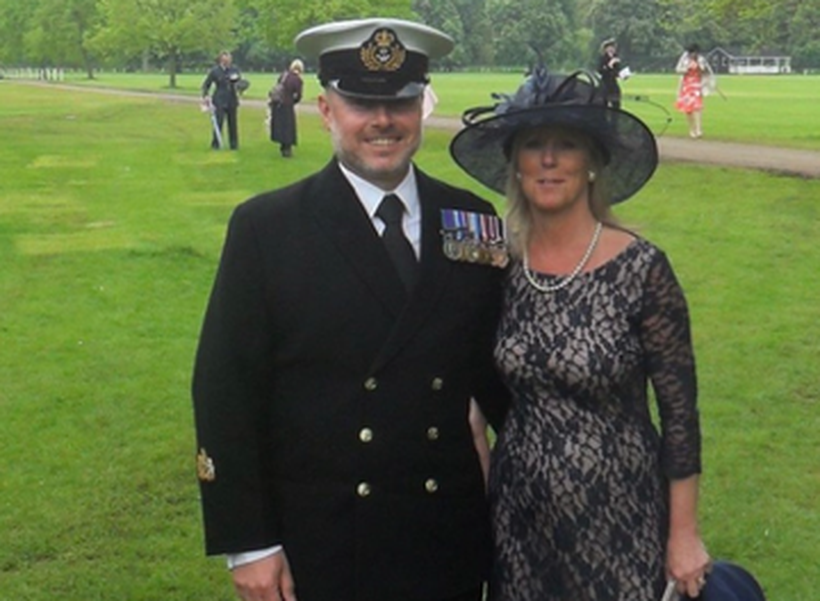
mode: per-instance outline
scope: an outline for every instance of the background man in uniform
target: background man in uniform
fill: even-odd
[[[213,132],[211,147],[218,150],[221,146],[223,124],[227,117],[227,125],[230,149],[235,151],[238,147],[238,132],[237,111],[239,103],[238,95],[243,89],[244,82],[238,69],[232,65],[232,55],[224,50],[218,57],[218,64],[211,69],[203,82],[202,89],[203,102],[211,104],[215,113],[217,131]],[[215,86],[213,96],[209,101],[208,96],[211,86]]]
[[[597,71],[601,78],[601,84],[606,96],[607,105],[612,108],[619,109],[621,104],[621,89],[618,81],[620,72],[622,68],[621,64],[621,60],[617,53],[617,41],[611,37],[602,42],[600,49],[600,54],[597,67]]]
[[[207,553],[228,555],[237,592],[243,599],[329,601],[479,601],[489,562],[489,532],[481,454],[487,451],[483,420],[473,398],[494,424],[500,422],[507,398],[492,364],[492,344],[500,302],[502,270],[490,264],[484,239],[499,226],[490,203],[429,177],[410,162],[421,142],[422,100],[429,58],[444,56],[453,48],[451,39],[434,29],[400,20],[370,19],[319,26],[297,36],[297,51],[319,59],[319,109],[333,140],[335,156],[320,172],[284,189],[259,195],[239,206],[232,216],[197,355],[193,387]],[[462,219],[461,236],[472,241],[471,254],[445,256],[444,222]]]

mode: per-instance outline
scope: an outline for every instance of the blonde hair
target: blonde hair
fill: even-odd
[[[530,130],[516,133],[511,143],[510,157],[507,164],[507,172],[506,193],[507,209],[505,217],[506,232],[510,254],[517,258],[521,258],[529,242],[532,228],[532,215],[529,202],[522,190],[517,171],[517,160],[524,137],[520,134]],[[606,179],[604,167],[606,162],[602,150],[589,135],[579,130],[569,129],[583,143],[589,156],[589,167],[596,175],[595,180],[588,184],[589,190],[588,199],[590,211],[597,220],[610,225],[618,225],[611,214],[609,198],[609,187]]]
[[[303,62],[299,59],[294,59],[291,63],[289,67],[289,71],[296,71],[300,74],[304,72],[304,66]]]

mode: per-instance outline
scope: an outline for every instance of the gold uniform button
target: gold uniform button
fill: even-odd
[[[439,377],[435,377],[431,382],[431,386],[432,390],[437,391],[438,391],[442,390],[444,383],[443,379]]]
[[[429,493],[434,493],[438,491],[439,485],[437,480],[430,478],[425,481],[425,490]]]
[[[371,494],[372,490],[371,485],[366,482],[362,482],[357,485],[356,491],[358,496],[363,498],[367,497]]]
[[[432,426],[427,429],[427,436],[428,440],[433,441],[438,440],[440,436],[440,432],[438,428],[434,426]]]
[[[373,437],[373,433],[372,429],[365,427],[360,430],[359,435],[359,440],[364,443],[368,443],[372,441]]]
[[[364,386],[365,390],[370,391],[374,391],[377,389],[378,385],[377,379],[375,377],[371,377],[364,381]]]

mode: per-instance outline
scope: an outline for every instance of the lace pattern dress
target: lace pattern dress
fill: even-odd
[[[496,361],[513,393],[513,405],[494,448],[489,487],[495,542],[495,561],[489,597],[492,601],[658,601],[665,586],[664,560],[668,518],[668,479],[683,478],[700,472],[700,435],[696,401],[696,384],[687,308],[683,293],[663,252],[639,237],[610,262],[579,276],[563,289],[546,294],[529,285],[518,261],[511,268],[495,352]],[[650,415],[647,384],[650,380],[656,394],[661,431],[657,432]],[[554,277],[535,273],[544,283],[555,283]]]

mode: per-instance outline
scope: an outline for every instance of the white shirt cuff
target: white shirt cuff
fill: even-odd
[[[228,569],[232,570],[236,568],[265,558],[280,552],[282,551],[282,545],[277,545],[272,547],[253,551],[230,554],[226,554],[226,558]]]

